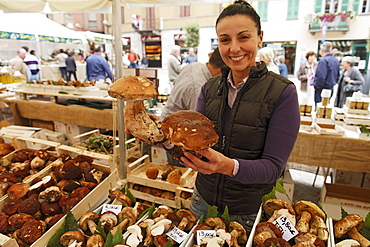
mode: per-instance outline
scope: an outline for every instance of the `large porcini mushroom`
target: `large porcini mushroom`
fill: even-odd
[[[164,141],[165,136],[162,132],[160,125],[157,121],[150,118],[146,111],[143,100],[154,98],[158,96],[157,90],[153,82],[146,78],[137,76],[126,76],[119,79],[112,84],[108,90],[108,94],[112,97],[126,101],[126,105],[124,111],[124,120],[126,128],[130,131],[130,133],[138,139],[151,144]]]
[[[188,231],[194,226],[197,220],[196,216],[189,210],[184,209],[180,209],[176,212],[176,216],[181,220],[177,227],[177,228],[181,230]]]
[[[161,124],[163,132],[166,136],[166,138],[179,148],[171,154],[174,158],[178,159],[182,156],[184,151],[195,153],[195,151],[205,150],[211,147],[218,142],[219,137],[214,129],[214,125],[207,117],[200,113],[195,111],[189,110],[182,110],[176,112],[169,115],[163,120]]]
[[[297,224],[296,225],[296,229],[300,232],[309,232],[310,230],[310,226],[309,224],[312,218],[316,216],[322,218],[324,221],[326,218],[326,216],[324,212],[314,203],[309,201],[305,201],[301,200],[302,201],[298,201],[294,206],[294,209],[298,218]]]
[[[145,246],[149,246],[153,243],[153,239],[151,233],[151,228],[154,224],[156,222],[152,219],[145,219],[145,220],[139,223],[139,227],[145,230],[145,238],[143,244]]]
[[[154,236],[161,235],[169,229],[171,225],[171,220],[167,219],[163,219],[155,223],[151,228],[151,235]]]
[[[136,219],[135,214],[134,216],[133,208],[131,207],[124,207],[118,215],[118,220],[119,224],[114,227],[111,231],[113,235],[114,235],[118,228],[119,227],[121,231],[123,231],[127,230],[127,228],[135,223]]]
[[[64,246],[68,246],[74,242],[79,243],[84,243],[85,238],[82,232],[78,231],[69,231],[65,233],[60,237],[60,238],[59,242]]]
[[[59,187],[55,186],[50,186],[40,193],[38,198],[41,203],[44,201],[51,202],[58,202],[62,195],[62,193]]]
[[[364,226],[364,220],[360,215],[356,214],[349,214],[341,219],[336,223],[334,227],[334,231],[335,237],[340,238],[345,234],[347,233],[349,237],[359,242],[361,246],[362,247],[369,247],[370,245],[370,241],[359,233],[359,232]]]

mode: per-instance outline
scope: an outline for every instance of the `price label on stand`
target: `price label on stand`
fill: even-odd
[[[216,237],[216,231],[214,230],[200,230],[196,231],[197,235],[196,237],[197,241],[197,245],[201,246],[201,242],[204,237]]]
[[[175,227],[171,230],[171,231],[167,233],[167,237],[168,236],[178,243],[180,244],[185,240],[188,235],[187,233]]]
[[[104,204],[103,205],[101,213],[102,214],[109,211],[115,213],[117,215],[121,212],[122,208],[122,205],[105,204]]]
[[[274,221],[273,224],[274,224],[279,228],[282,233],[282,238],[287,241],[288,241],[299,233],[295,228],[291,222],[289,221],[287,217],[283,215]]]

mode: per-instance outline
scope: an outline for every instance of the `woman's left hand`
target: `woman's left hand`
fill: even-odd
[[[182,163],[186,166],[190,168],[203,174],[208,174],[219,173],[227,175],[233,175],[234,164],[234,160],[233,160],[214,150],[210,148],[206,150],[199,151],[196,153],[203,156],[208,159],[208,161],[204,161],[189,152],[185,152],[181,159]]]

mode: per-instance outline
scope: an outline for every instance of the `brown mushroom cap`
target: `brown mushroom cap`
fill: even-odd
[[[99,234],[95,234],[93,235],[92,235],[88,238],[86,243],[86,247],[97,247],[104,246],[104,238]]]
[[[334,227],[334,231],[335,237],[339,238],[341,237],[349,231],[354,228],[356,228],[359,230],[363,228],[364,220],[362,217],[357,214],[349,214],[341,219],[336,223]]]
[[[257,246],[258,247],[290,247],[291,245],[285,240],[281,238],[270,238],[262,242],[264,243]]]
[[[205,218],[204,223],[205,223],[211,227],[212,227],[212,229],[216,230],[221,229],[225,229],[226,231],[226,226],[224,222],[221,218],[217,217],[211,217],[206,219]]]
[[[108,94],[112,97],[127,101],[134,100],[145,100],[157,97],[158,93],[156,88],[153,82],[148,79],[144,77],[136,76],[126,76],[117,80],[112,84],[108,90]]]
[[[156,179],[159,173],[159,172],[158,168],[154,167],[148,167],[146,171],[146,176],[150,179]]]
[[[237,239],[238,243],[246,243],[247,239],[247,236],[246,231],[243,226],[239,223],[235,221],[231,221],[229,225],[229,231],[232,237],[236,237],[236,231],[237,233],[238,238]]]
[[[285,201],[278,199],[268,199],[263,205],[263,209],[264,211],[267,215],[269,217],[273,214],[275,210],[284,209],[288,209],[289,213],[293,215],[295,215],[295,212],[291,205]]]
[[[256,232],[259,233],[265,231],[267,231],[271,233],[274,239],[275,238],[281,238],[282,236],[282,234],[280,230],[277,226],[270,222],[261,222],[257,224],[256,228]]]
[[[165,205],[160,205],[153,213],[153,218],[156,218],[163,214],[164,215],[168,213],[174,213],[172,209],[169,207]]]
[[[176,212],[176,216],[181,220],[178,226],[178,228],[183,230],[188,231],[194,226],[197,220],[196,216],[189,210],[183,209],[181,209]]]
[[[88,230],[88,226],[87,222],[90,220],[95,220],[99,218],[101,216],[95,212],[85,212],[80,218],[78,222],[79,227],[83,230],[86,231]]]
[[[211,147],[218,142],[219,137],[214,129],[214,125],[207,117],[200,113],[195,111],[189,110],[182,110],[171,114],[166,117],[161,123],[162,131],[171,142],[175,145],[181,147],[185,150],[189,150],[198,151],[207,149]]]
[[[301,215],[302,210],[303,211],[307,211],[310,212],[312,216],[318,216],[322,218],[322,219],[326,219],[326,215],[325,214],[315,203],[308,201],[300,200],[302,201],[298,201],[294,206],[294,209],[297,215]]]
[[[30,185],[26,183],[15,183],[17,184],[13,184],[7,191],[8,197],[11,199],[19,199],[23,197],[27,194],[28,190],[30,187]]]
[[[9,217],[8,222],[9,220],[9,224],[15,228],[20,229],[27,221],[34,220],[34,217],[28,214],[24,213],[17,213],[19,214],[15,214]]]
[[[109,199],[113,200],[117,199],[115,200],[119,201],[124,207],[128,206],[132,206],[132,204],[133,204],[131,200],[126,194],[119,190],[110,190],[108,195]]]
[[[29,220],[23,224],[22,228],[17,231],[17,237],[27,244],[31,244],[35,242],[38,238],[40,238],[45,231],[46,227],[46,223],[42,221],[36,220]]]
[[[71,241],[76,240],[78,242],[84,242],[85,237],[84,236],[82,232],[78,231],[69,231],[65,233],[60,237],[60,244],[64,245],[62,246],[67,246],[69,245]]]

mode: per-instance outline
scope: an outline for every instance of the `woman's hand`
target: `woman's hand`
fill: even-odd
[[[188,152],[185,152],[184,155],[180,158],[183,164],[188,167],[203,174],[208,174],[219,173],[227,175],[233,175],[234,164],[233,160],[214,150],[210,148],[196,153],[199,154],[210,160],[206,162],[200,159],[194,155]]]

